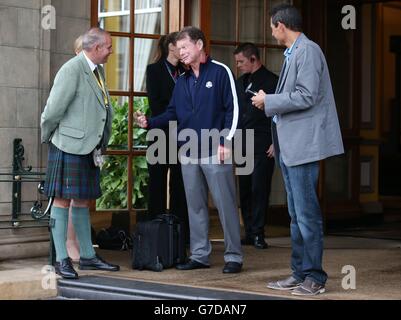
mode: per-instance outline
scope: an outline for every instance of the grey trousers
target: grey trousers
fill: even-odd
[[[209,229],[208,198],[208,187],[212,195],[214,203],[218,209],[219,217],[224,233],[225,252],[224,257],[225,262],[235,262],[242,263],[243,259],[240,237],[240,224],[238,211],[236,203],[235,186],[232,164],[204,164],[182,164],[182,172],[188,208],[190,233],[190,259],[209,266],[209,258],[212,248],[208,235]]]

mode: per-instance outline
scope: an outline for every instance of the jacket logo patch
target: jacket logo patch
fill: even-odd
[[[213,87],[213,83],[210,81],[206,83],[206,88],[210,89],[211,88]]]

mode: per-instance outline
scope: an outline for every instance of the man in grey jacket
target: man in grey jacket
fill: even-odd
[[[291,230],[292,252],[291,263],[292,275],[286,279],[268,283],[268,288],[280,290],[291,290],[294,295],[315,295],[324,292],[327,275],[322,267],[323,245],[323,230],[322,217],[317,194],[317,185],[319,173],[319,160],[344,153],[341,133],[327,63],[319,46],[307,38],[302,32],[302,19],[297,9],[289,5],[281,5],[271,10],[272,35],[280,44],[286,46],[284,62],[275,94],[267,94],[261,90],[252,100],[254,106],[265,111],[266,116],[273,117],[272,126],[273,139],[276,161],[280,164],[286,187],[289,214],[291,218]]]
[[[50,225],[56,251],[56,272],[64,278],[77,279],[78,275],[73,267],[66,248],[66,243],[69,207],[72,202],[72,220],[80,247],[80,255],[79,268],[86,270],[98,270],[115,271],[119,270],[119,266],[107,263],[98,256],[92,247],[89,208],[89,200],[100,197],[99,150],[106,148],[111,134],[112,112],[108,90],[105,84],[104,71],[100,64],[106,63],[109,56],[112,52],[112,40],[110,34],[99,28],[93,28],[83,35],[83,51],[63,65],[56,76],[45,108],[41,116],[41,134],[42,142],[49,143],[49,150],[45,189],[47,195],[55,199],[51,210]]]

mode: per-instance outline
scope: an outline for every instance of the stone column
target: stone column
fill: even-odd
[[[90,0],[72,0],[68,1],[56,0],[0,0],[0,142],[0,172],[12,172],[12,162],[13,140],[20,137],[25,148],[25,158],[24,165],[31,165],[34,171],[44,172],[47,164],[47,148],[42,146],[40,142],[40,115],[45,105],[54,76],[62,64],[73,56],[73,43],[76,37],[87,30],[90,25]],[[16,258],[43,256],[48,254],[48,228],[16,229],[9,229],[0,229],[0,260]],[[10,226],[7,222],[11,220],[12,183],[0,183],[0,227]],[[22,213],[29,213],[33,203],[39,198],[36,189],[37,183],[24,183],[22,189]],[[53,5],[56,11],[56,30],[44,30],[41,23],[44,16],[41,9],[47,5]],[[29,219],[29,215],[23,215],[24,219]]]

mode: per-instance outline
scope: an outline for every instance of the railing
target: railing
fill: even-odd
[[[11,173],[0,173],[0,183],[12,183],[12,197],[11,201],[12,205],[11,216],[11,220],[0,220],[0,229],[13,229],[36,228],[49,228],[50,209],[53,201],[53,197],[49,200],[43,201],[38,197],[39,200],[35,201],[29,213],[22,213],[22,183],[38,183],[38,194],[44,194],[44,179],[45,173],[39,172],[32,172],[32,167],[30,166],[25,168],[22,163],[24,160],[24,148],[22,144],[22,139],[16,138],[13,143],[13,168]],[[51,234],[50,235],[50,241],[49,264],[54,265],[54,249]],[[47,202],[47,205],[45,209],[43,207],[43,202]]]
[[[0,221],[0,229],[32,228],[48,227],[49,214],[52,201],[45,201],[49,203],[44,210],[42,200],[35,201],[29,213],[23,213],[21,209],[22,207],[22,183],[38,183],[38,192],[43,195],[44,177],[45,173],[39,172],[32,172],[32,167],[30,166],[26,168],[22,165],[24,158],[24,148],[22,144],[22,139],[14,139],[13,148],[13,169],[11,173],[0,173],[0,183],[12,183],[12,197],[11,201],[12,205],[11,216],[11,220],[7,221]],[[34,219],[28,219],[29,216]]]

